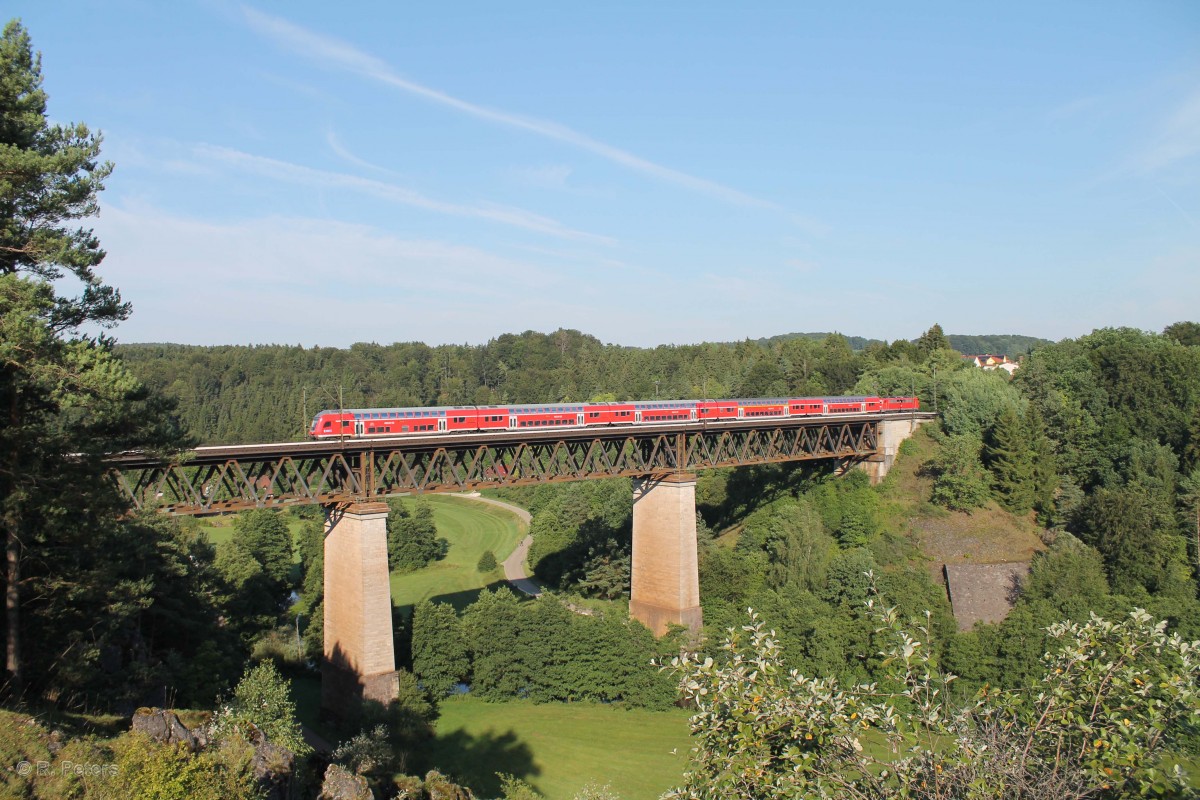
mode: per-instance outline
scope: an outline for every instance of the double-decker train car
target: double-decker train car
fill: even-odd
[[[315,415],[309,434],[313,439],[412,436],[444,433],[696,422],[783,417],[853,414],[883,414],[920,410],[917,397],[848,396],[844,397],[637,401],[606,403],[525,404],[505,406],[471,406],[324,410]]]

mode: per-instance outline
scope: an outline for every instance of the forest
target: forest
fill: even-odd
[[[0,39],[0,315],[0,525],[5,543],[5,673],[0,698],[0,787],[13,797],[204,798],[538,796],[522,775],[499,773],[472,787],[438,771],[438,710],[462,692],[489,702],[690,712],[693,753],[670,797],[1189,797],[1196,792],[1200,730],[1200,323],[1182,321],[1155,332],[1113,327],[1054,343],[1010,335],[958,341],[1027,349],[1014,376],[970,367],[938,324],[891,342],[853,342],[839,334],[639,348],[612,346],[574,330],[504,334],[482,345],[360,344],[347,348],[120,344],[100,333],[129,317],[131,308],[97,273],[105,253],[86,227],[112,165],[100,160],[100,138],[83,124],[57,125],[47,117],[40,62],[22,25],[10,21]],[[453,603],[424,601],[392,615],[399,670],[395,703],[349,708],[322,743],[300,724],[296,687],[320,674],[325,520],[319,507],[244,512],[227,526],[130,511],[105,469],[106,455],[135,448],[169,457],[203,444],[299,439],[316,409],[338,407],[842,393],[915,394],[938,418],[903,446],[897,469],[877,486],[856,470],[838,477],[823,465],[787,465],[704,472],[696,485],[704,630],[655,636],[628,616],[632,492],[626,480],[503,489],[492,494],[531,513],[529,565],[547,591],[532,600],[490,583]],[[1034,538],[1029,573],[1015,587],[1005,620],[960,631],[927,546],[929,533],[989,528]],[[448,550],[431,510],[419,500],[392,499],[387,522],[389,567],[396,578],[438,566]],[[610,799],[612,790],[591,785],[576,796]],[[487,552],[475,572],[494,575],[497,557]]]

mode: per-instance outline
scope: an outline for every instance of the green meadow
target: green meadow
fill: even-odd
[[[689,757],[688,712],[682,710],[654,711],[588,704],[535,704],[525,701],[490,703],[470,697],[456,697],[443,700],[431,760],[438,768],[472,787],[480,797],[499,796],[497,773],[511,774],[526,781],[549,800],[570,800],[587,784],[608,785],[623,800],[651,800],[679,783]]]
[[[439,536],[449,541],[449,549],[445,557],[420,570],[391,574],[392,600],[402,613],[408,614],[412,607],[423,600],[432,599],[450,603],[460,610],[473,601],[484,587],[499,585],[504,582],[502,567],[487,573],[480,573],[476,568],[481,555],[487,550],[492,550],[498,564],[510,555],[526,532],[524,524],[512,514],[502,509],[465,499],[433,495],[423,498],[432,508]],[[402,500],[411,507],[417,502],[416,498],[406,497]]]

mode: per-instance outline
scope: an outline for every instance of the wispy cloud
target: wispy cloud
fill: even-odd
[[[326,138],[331,150],[337,155],[349,163],[367,170],[399,177],[399,173],[368,161],[358,156],[345,147],[333,131],[328,131]]]
[[[1133,164],[1140,172],[1147,173],[1160,170],[1200,152],[1200,90],[1196,90],[1180,104],[1162,125],[1158,135],[1151,143],[1134,157]]]
[[[806,226],[817,227],[821,225],[775,203],[722,184],[661,165],[552,121],[528,117],[479,105],[404,78],[395,72],[386,62],[347,43],[312,31],[280,18],[243,5],[242,10],[248,23],[254,30],[303,55],[332,64],[428,101],[489,122],[521,130],[571,145],[633,170],[679,186],[735,204],[779,212]]]
[[[548,164],[539,166],[513,168],[508,171],[516,180],[524,184],[541,188],[560,189],[566,188],[573,170],[570,166],[561,164]]]
[[[569,228],[555,220],[520,209],[498,205],[476,206],[461,205],[433,199],[413,190],[393,184],[349,174],[327,171],[251,154],[229,148],[210,145],[197,145],[193,152],[199,158],[236,167],[241,170],[277,180],[319,187],[352,190],[390,201],[449,215],[487,220],[565,239],[610,245],[616,243],[611,238]]]

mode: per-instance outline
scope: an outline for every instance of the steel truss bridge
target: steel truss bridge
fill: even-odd
[[[871,461],[880,457],[880,422],[927,418],[933,415],[918,413],[901,415],[840,415],[836,417],[801,417],[589,429],[529,430],[197,448],[170,462],[135,452],[114,455],[107,460],[117,485],[137,510],[151,509],[173,514],[200,515],[304,504],[334,505],[373,500],[401,493],[458,492],[482,488],[624,476],[647,477],[716,468],[811,460]]]

